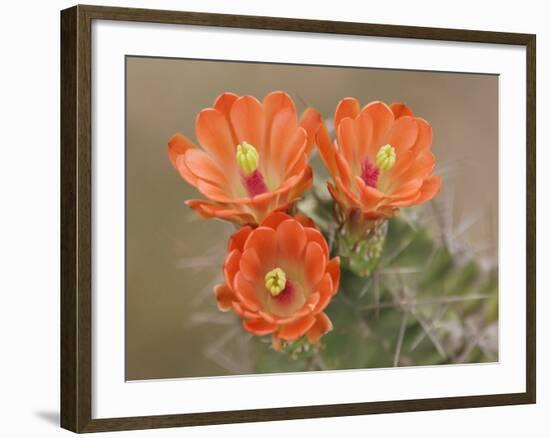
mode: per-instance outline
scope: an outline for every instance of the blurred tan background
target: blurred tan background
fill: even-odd
[[[166,142],[178,130],[194,140],[194,122],[197,112],[211,105],[217,95],[225,91],[254,95],[260,99],[271,90],[284,90],[292,96],[300,112],[308,105],[316,108],[327,118],[331,117],[340,98],[354,95],[364,104],[373,100],[406,102],[419,116],[429,121],[434,129],[433,150],[437,159],[437,173],[443,176],[443,186],[432,215],[446,230],[450,243],[476,255],[482,263],[496,264],[498,241],[498,77],[489,75],[439,73],[353,68],[342,68],[127,57],[126,214],[126,380],[222,375],[252,372],[243,339],[228,346],[238,359],[224,353],[230,334],[239,328],[231,315],[217,312],[212,287],[221,280],[221,267],[227,238],[232,230],[231,226],[216,220],[197,220],[194,213],[184,205],[184,200],[199,196],[173,169],[167,157]]]

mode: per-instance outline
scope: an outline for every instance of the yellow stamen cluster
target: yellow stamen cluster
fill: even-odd
[[[269,272],[265,276],[265,287],[270,293],[274,297],[278,295],[285,289],[286,285],[286,275],[284,271],[280,268],[276,268]]]
[[[380,170],[385,171],[390,170],[394,165],[396,161],[396,157],[395,148],[390,145],[391,144],[386,144],[380,148],[376,155],[375,162],[376,165]]]
[[[250,144],[244,141],[237,146],[236,159],[239,167],[244,174],[247,175],[255,171],[258,167],[259,155],[256,149]]]

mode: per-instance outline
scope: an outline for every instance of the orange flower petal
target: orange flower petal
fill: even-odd
[[[432,199],[439,191],[441,186],[441,176],[432,176],[432,177],[425,179],[422,186],[420,190],[420,197],[416,201],[417,204],[423,203],[428,201]]]
[[[233,285],[235,276],[238,271],[240,262],[241,252],[236,249],[231,251],[226,258],[224,263],[223,270],[225,280],[228,285]]]
[[[233,93],[225,92],[217,97],[213,105],[214,108],[223,114],[228,122],[230,122],[230,113],[233,103],[237,100],[239,96]]]
[[[259,210],[268,208],[271,201],[272,200],[276,198],[276,194],[273,192],[268,192],[257,195],[256,195],[252,198],[249,199],[249,202],[244,203],[251,206],[252,206],[259,209]]]
[[[429,148],[432,144],[433,136],[432,127],[428,122],[423,119],[419,118],[415,118],[417,124],[418,132],[417,139],[413,148],[416,153],[420,153],[424,150]]]
[[[409,198],[417,193],[420,189],[423,183],[423,179],[418,178],[408,181],[404,184],[398,187],[392,194],[386,197],[391,201],[399,201],[404,199]]]
[[[232,104],[230,116],[231,123],[237,137],[238,144],[245,141],[252,145],[261,152],[262,144],[262,135],[264,127],[264,118],[262,105],[254,96],[241,96]]]
[[[327,181],[327,188],[329,192],[332,197],[337,203],[343,207],[347,207],[349,206],[345,198],[334,185],[329,181]]]
[[[290,316],[286,317],[277,316],[276,318],[276,322],[279,326],[283,326],[284,325],[289,324],[297,320],[310,313],[312,312],[308,308],[304,309],[303,307]]]
[[[295,136],[298,128],[305,133],[304,129],[298,127],[295,114],[289,111],[281,111],[274,116],[271,129],[270,142],[270,151],[269,162],[264,164],[268,166],[267,170],[274,170],[277,176],[284,174],[284,165],[287,161],[288,156],[307,143],[307,134],[302,136],[298,140],[293,142]],[[272,173],[268,171],[268,175]]]
[[[188,167],[185,161],[185,154],[179,155],[176,159],[176,167],[181,177],[191,185],[196,186],[198,182],[198,178]]]
[[[268,322],[274,324],[278,324],[278,318],[274,315],[271,314],[271,313],[260,310],[261,311],[258,311],[259,316]]]
[[[338,152],[335,157],[339,176],[345,186],[349,186],[351,182],[352,174],[350,167],[347,161],[341,152]]]
[[[243,226],[236,232],[230,237],[228,244],[228,252],[230,252],[234,249],[238,249],[239,251],[243,252],[245,242],[248,237],[252,231],[252,227],[248,226]]]
[[[355,182],[356,186],[359,192],[362,205],[361,205],[363,209],[375,208],[378,203],[386,196],[381,192],[373,187],[367,186],[359,176],[355,176]]]
[[[369,149],[372,142],[373,134],[374,131],[372,118],[366,113],[362,113],[354,120],[355,126],[355,130],[357,134],[358,142],[358,148],[356,152],[356,156],[358,160],[363,160],[368,157],[373,161],[375,160],[375,156],[369,156]]]
[[[312,313],[318,313],[324,310],[332,299],[334,286],[333,284],[331,275],[328,273],[326,273],[321,280],[317,285],[316,289],[318,293],[320,298],[315,307]]]
[[[186,137],[182,133],[177,133],[171,137],[168,142],[168,150],[169,158],[173,166],[177,168],[176,164],[177,158],[185,153],[188,149],[195,148],[195,145]]]
[[[277,325],[269,322],[262,319],[255,320],[247,320],[243,321],[243,327],[249,332],[257,336],[261,336],[273,333],[277,329]]]
[[[299,121],[300,126],[306,130],[307,136],[306,154],[309,154],[313,146],[315,135],[318,129],[322,122],[321,116],[319,112],[312,108],[307,108],[303,113]]]
[[[276,320],[277,324],[282,325],[287,325],[292,323],[312,313],[320,300],[320,294],[317,292],[309,295],[307,299],[301,308],[295,312],[291,316],[285,317],[277,317]]]
[[[316,226],[313,220],[304,214],[299,213],[294,216],[294,217],[304,228],[308,228],[306,227],[312,228],[316,230]]]
[[[231,193],[226,192],[227,187],[221,187],[217,185],[212,184],[202,179],[197,179],[196,186],[197,190],[205,196],[212,200],[223,203],[230,203],[237,200],[231,198]]]
[[[283,178],[287,179],[297,175],[303,172],[306,167],[308,167],[308,157],[304,150],[299,151],[295,157],[293,162],[287,167]]]
[[[277,206],[276,210],[281,211],[286,211],[291,208],[293,203],[306,191],[311,187],[313,178],[311,169],[309,166],[300,174],[292,177],[287,180],[276,190],[273,193],[277,200]]]
[[[336,162],[336,150],[334,147],[329,134],[324,124],[321,124],[317,132],[316,137],[316,144],[319,150],[322,159],[331,176],[334,177],[339,175],[339,174]]]
[[[400,199],[387,203],[384,207],[393,207],[393,208],[410,206],[413,205],[417,204],[417,201],[420,197],[421,193],[419,191],[414,193],[413,193],[409,196],[400,198]]]
[[[325,238],[324,237],[317,229],[311,228],[307,227],[309,228],[305,228],[305,232],[307,239],[308,242],[315,242],[319,244],[323,250],[324,255],[328,260],[329,254],[329,250],[328,245]]]
[[[348,117],[353,119],[359,114],[360,110],[360,104],[358,100],[354,98],[348,97],[340,100],[336,108],[334,118],[334,123],[335,131],[337,131],[340,123],[344,118]]]
[[[255,222],[255,218],[251,214],[236,209],[228,208],[219,208],[217,209],[212,209],[211,213],[211,217],[226,219],[232,222],[242,225],[253,223]]]
[[[300,175],[295,175],[283,181],[283,183],[273,192],[271,193],[276,193],[280,196],[285,195],[296,185],[299,180]]]
[[[232,207],[232,206],[216,204],[206,200],[189,199],[184,203],[197,212],[201,217],[208,218],[220,218],[224,219],[227,218],[233,222],[243,225],[255,222],[254,216],[247,212],[238,210]]]
[[[249,320],[256,320],[261,318],[261,314],[260,316],[258,311],[258,313],[254,312],[252,312],[244,308],[239,302],[235,301],[232,302],[232,307],[235,313],[242,318]]]
[[[320,292],[314,292],[309,295],[304,306],[304,314],[306,314],[310,312],[313,312],[316,307],[321,299]]]
[[[304,264],[306,279],[311,286],[315,286],[321,279],[325,271],[326,259],[324,252],[320,245],[315,242],[309,242],[306,247]]]
[[[290,118],[296,120],[296,111],[294,103],[288,94],[280,91],[276,91],[269,94],[264,98],[263,102],[265,122],[262,155],[265,156],[267,161],[269,162],[271,157],[271,134],[273,122],[276,115],[281,112],[292,114]]]
[[[328,317],[325,313],[319,313],[315,318],[315,322],[312,326],[307,333],[307,337],[310,343],[314,344],[318,342],[322,336],[329,332],[333,329],[332,323]]]
[[[432,143],[432,127],[424,120],[419,118],[415,118],[415,123],[416,121],[418,131],[416,140],[413,146],[409,150],[397,157],[396,165],[390,170],[391,179],[401,178],[399,177],[404,174],[418,158],[418,157],[430,152],[429,149]]]
[[[406,105],[402,103],[393,103],[389,105],[389,106],[393,113],[396,120],[401,117],[406,116],[414,116],[414,115],[411,109]]]
[[[278,203],[277,195],[273,192],[268,192],[255,196],[251,198],[244,204],[254,210],[255,217],[260,218],[265,217],[274,207]]]
[[[257,293],[253,286],[247,281],[243,273],[239,271],[236,274],[234,278],[233,289],[237,297],[241,303],[243,305],[249,310],[254,311],[258,311],[260,308],[260,304],[258,298]]]
[[[293,202],[297,199],[306,191],[310,188],[313,182],[313,172],[311,167],[307,166],[299,176],[298,174],[295,184],[290,187],[289,194],[289,203]],[[284,207],[286,209],[290,208],[290,204]]]
[[[274,91],[265,96],[263,100],[263,103],[266,120],[268,126],[271,124],[267,122],[272,122],[274,115],[281,111],[290,111],[295,114],[296,114],[295,106],[293,101],[287,93],[280,91]]]
[[[250,235],[246,241],[244,246],[245,250],[251,248],[255,249],[263,264],[266,264],[270,262],[276,253],[277,245],[275,230],[265,227],[257,227]]]
[[[268,227],[269,228],[276,229],[278,225],[282,222],[286,220],[291,219],[291,216],[283,212],[274,212],[265,218],[260,224],[260,226]]]
[[[263,275],[263,271],[261,262],[254,248],[250,248],[245,250],[240,259],[240,265],[239,263],[240,270],[243,274],[247,280],[253,284],[260,280]]]
[[[360,158],[355,155],[359,149],[359,140],[356,132],[354,119],[348,118],[346,117],[340,121],[337,130],[338,144],[347,163],[359,163]]]
[[[312,313],[315,307],[320,299],[320,294],[317,292],[313,293],[310,293],[307,298],[303,296],[301,297],[300,302],[298,306],[300,308],[288,316],[275,316],[278,325],[286,325],[292,323],[297,320],[302,318],[307,315]]]
[[[394,122],[394,116],[392,111],[385,103],[378,101],[374,101],[365,106],[361,111],[361,114],[369,115],[372,120],[373,133],[372,134],[371,143],[367,149],[368,156],[374,156],[385,140]]]
[[[342,193],[348,204],[360,207],[361,205],[360,201],[356,194],[352,192],[349,188],[349,183],[348,185],[344,184],[341,178],[337,177],[335,179],[337,190]]]
[[[196,199],[189,199],[191,200],[186,200],[184,203],[191,208],[197,212],[201,217],[205,218],[209,218],[214,217],[210,215],[208,210],[204,210],[204,208],[212,204],[208,201]]]
[[[232,170],[236,170],[235,147],[233,137],[229,125],[224,116],[220,111],[212,108],[208,108],[203,110],[198,114],[195,125],[197,138],[200,144],[206,151],[217,163],[222,168],[227,172]]]
[[[197,177],[222,188],[227,188],[229,184],[226,174],[220,168],[204,151],[197,149],[190,149],[184,154],[185,163],[188,169]]]
[[[291,260],[296,260],[300,259],[307,241],[305,230],[300,223],[293,219],[289,219],[281,223],[276,230],[276,238],[280,254],[286,259]]]
[[[387,138],[387,143],[391,144],[395,149],[397,158],[411,148],[416,142],[418,134],[418,126],[415,119],[409,116],[398,118],[394,124]]]
[[[340,276],[340,262],[339,257],[335,257],[328,262],[326,268],[326,272],[330,274],[332,279],[333,287],[333,295],[337,293],[339,288]]]
[[[316,320],[315,316],[307,315],[302,318],[296,321],[284,326],[278,333],[278,337],[284,340],[294,340],[302,336],[312,327]]]
[[[429,149],[426,149],[412,160],[410,166],[400,175],[392,175],[392,179],[398,184],[402,183],[409,179],[418,178],[426,178],[430,176],[435,166],[435,157]]]
[[[232,309],[232,302],[236,300],[235,294],[225,283],[217,285],[214,289],[216,297],[218,309],[223,312],[226,312]]]
[[[400,156],[396,157],[396,161],[394,166],[390,170],[386,172],[382,175],[383,178],[387,178],[392,181],[401,176],[411,165],[414,161],[415,157],[415,154],[411,147],[411,149],[400,154]]]
[[[298,127],[293,137],[287,145],[283,159],[282,164],[281,174],[283,177],[295,170],[296,163],[305,156],[306,156],[306,160],[305,163],[307,163],[307,157],[305,152],[307,147],[307,134],[304,128]],[[303,164],[299,169],[301,170],[306,166]]]

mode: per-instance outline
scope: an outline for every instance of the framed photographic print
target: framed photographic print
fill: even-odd
[[[119,430],[535,403],[535,35],[522,34],[87,6],[76,6],[61,12],[61,257],[61,426],[76,432]]]

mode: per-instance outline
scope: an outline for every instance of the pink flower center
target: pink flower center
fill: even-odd
[[[292,301],[293,296],[294,292],[294,287],[292,283],[292,282],[287,280],[286,283],[285,288],[277,295],[272,298],[279,304],[284,306],[289,305]]]
[[[265,193],[269,190],[268,189],[265,183],[262,175],[258,169],[254,170],[254,171],[247,175],[242,174],[243,183],[247,191],[249,196],[252,197]]]
[[[365,158],[362,163],[361,177],[367,186],[375,188],[377,187],[378,178],[380,173],[380,169],[368,158]]]

